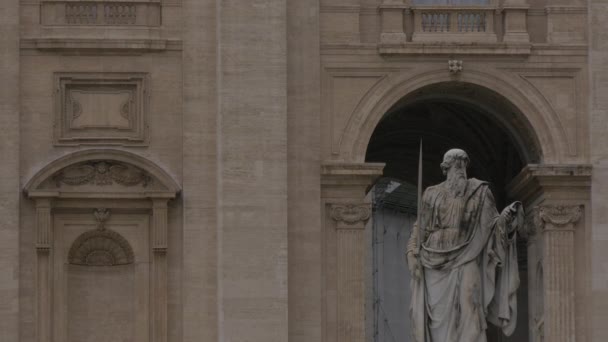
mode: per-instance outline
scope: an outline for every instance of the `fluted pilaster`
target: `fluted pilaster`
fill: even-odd
[[[153,264],[152,289],[153,317],[152,325],[154,342],[167,342],[167,259],[166,255],[167,249],[168,211],[167,203],[168,199],[162,198],[160,199],[153,199],[152,226],[152,236]]]
[[[544,336],[546,341],[559,342],[575,342],[575,299],[574,238],[575,227],[582,215],[582,206],[569,206],[547,205],[538,208],[537,221],[537,226],[542,232],[543,257],[544,311]]]
[[[333,204],[331,208],[331,218],[336,221],[337,247],[337,288],[338,292],[337,299],[337,325],[338,331],[337,338],[338,342],[363,342],[365,338],[364,315],[365,306],[364,281],[364,232],[365,224],[370,217],[371,209],[369,204]]]
[[[52,333],[51,328],[51,302],[52,298],[51,293],[51,264],[50,253],[52,246],[52,231],[51,200],[48,198],[41,198],[36,200],[36,231],[37,271],[36,301],[37,309],[37,321],[36,334],[38,342],[50,342]]]

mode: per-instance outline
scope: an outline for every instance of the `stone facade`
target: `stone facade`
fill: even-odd
[[[283,341],[366,342],[373,338],[366,323],[366,265],[371,208],[368,191],[385,166],[367,158],[369,142],[382,119],[404,101],[466,100],[486,112],[508,136],[524,164],[502,189],[506,197],[522,201],[528,214],[527,245],[527,290],[528,341],[606,341],[608,332],[608,202],[603,197],[608,187],[607,109],[608,5],[599,0],[489,0],[461,6],[454,0],[435,6],[419,0],[258,0],[247,1],[169,0],[3,0],[0,6],[0,75],[0,128],[2,132],[0,182],[0,340],[25,342],[94,341]]]

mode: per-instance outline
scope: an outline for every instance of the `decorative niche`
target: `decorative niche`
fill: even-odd
[[[148,86],[149,81],[147,73],[55,73],[55,106],[54,141],[56,145],[147,145],[148,141],[147,136]]]
[[[36,250],[35,315],[36,341],[89,342],[123,341],[140,342],[167,342],[168,300],[168,244],[170,225],[168,203],[181,191],[178,183],[162,168],[144,157],[127,151],[107,149],[85,149],[57,159],[40,170],[27,182],[23,190],[35,204],[35,231],[33,244]]]

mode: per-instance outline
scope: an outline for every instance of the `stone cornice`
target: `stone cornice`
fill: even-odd
[[[508,184],[507,191],[510,197],[517,199],[525,203],[530,202],[543,191],[561,189],[567,189],[570,191],[574,189],[581,189],[587,191],[590,189],[591,183],[592,166],[587,164],[577,164],[573,165],[561,164],[529,164]]]
[[[357,163],[335,162],[326,162],[321,165],[321,183],[324,185],[369,185],[376,179],[382,175],[382,171],[384,167],[385,163]]]
[[[101,39],[61,38],[31,38],[27,39],[21,39],[20,48],[23,50],[31,49],[43,51],[66,52],[72,51],[87,52],[93,52],[97,53],[105,51],[139,53],[165,51],[173,50],[178,51],[182,51],[182,42],[179,40],[155,39]]]
[[[572,6],[554,5],[550,5],[545,7],[545,12],[548,14],[555,14],[553,13],[562,14],[587,14],[587,7],[583,6]]]

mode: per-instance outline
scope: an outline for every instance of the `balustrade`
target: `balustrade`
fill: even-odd
[[[79,1],[57,0],[43,0],[41,6],[41,21],[42,25],[51,26],[55,25],[102,26],[160,26],[161,22],[161,2],[157,0],[146,2],[142,1],[98,0]]]
[[[414,19],[414,24],[412,41],[435,42],[474,42],[491,43],[497,41],[496,35],[494,31],[494,13],[496,8],[491,6],[481,7],[445,6],[427,6],[423,7],[411,7]]]

